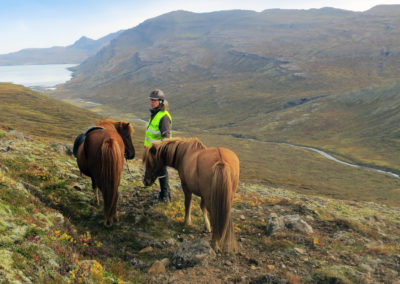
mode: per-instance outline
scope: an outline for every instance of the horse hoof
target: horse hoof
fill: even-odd
[[[104,225],[107,229],[108,228],[112,227],[113,223],[112,221],[106,221],[108,220],[104,221]]]
[[[211,233],[211,229],[206,227],[204,227],[203,230],[203,232],[207,233]]]

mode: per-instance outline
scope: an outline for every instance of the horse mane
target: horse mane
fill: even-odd
[[[101,126],[107,129],[111,129],[115,130],[120,133],[124,133],[124,132],[128,131],[129,134],[132,134],[134,131],[132,126],[129,122],[125,121],[115,121],[111,119],[107,119],[99,121],[95,124],[98,126]]]
[[[157,149],[156,158],[158,160],[163,160],[167,164],[173,166],[176,161],[181,159],[182,156],[188,151],[195,151],[202,150],[207,148],[199,139],[195,138],[168,138],[170,139],[165,139],[157,145],[156,144]]]

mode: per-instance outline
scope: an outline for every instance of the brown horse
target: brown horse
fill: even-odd
[[[118,189],[124,162],[124,154],[126,159],[133,159],[135,155],[135,150],[132,141],[131,136],[133,129],[129,122],[106,120],[102,120],[97,123],[98,128],[88,132],[83,143],[79,147],[77,153],[77,161],[80,171],[91,178],[92,182],[92,187],[96,195],[97,202],[99,205],[98,192],[97,187],[101,190],[103,196],[104,206],[104,226],[111,227],[114,221],[118,222],[117,204],[118,200]]]
[[[201,208],[203,212],[206,229],[210,232],[210,222],[207,215],[210,213],[210,217],[212,230],[212,246],[217,250],[222,248],[229,252],[237,249],[231,217],[231,209],[233,202],[233,197],[237,189],[239,178],[239,160],[235,153],[228,149],[224,148],[208,148],[197,139],[185,139],[176,138],[172,139],[166,139],[161,142],[153,143],[152,147],[146,149],[144,154],[143,161],[145,164],[145,171],[143,182],[146,187],[153,184],[164,166],[170,166],[178,170],[185,197],[185,225],[189,225],[191,221],[190,213],[191,209],[191,201],[192,193],[201,197]]]

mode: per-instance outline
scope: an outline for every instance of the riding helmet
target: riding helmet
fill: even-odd
[[[162,103],[165,99],[165,95],[164,95],[163,91],[160,90],[160,89],[157,89],[153,90],[150,94],[149,99],[154,100],[158,100]]]

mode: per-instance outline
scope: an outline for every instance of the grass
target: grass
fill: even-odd
[[[0,83],[0,116],[1,126],[8,129],[14,129],[30,135],[48,138],[59,141],[72,143],[74,138],[80,133],[84,131],[86,128],[102,118],[102,116],[97,114],[85,111],[68,104],[47,97],[23,86],[6,83]]]
[[[398,206],[400,199],[398,192],[400,185],[400,180],[393,177],[359,168],[354,168],[331,161],[312,151],[287,146],[279,143],[265,142],[243,138],[237,138],[227,135],[216,135],[212,132],[195,130],[189,131],[174,131],[174,137],[197,137],[210,147],[227,147],[236,152],[241,162],[241,180],[251,182],[262,182],[268,185],[277,185],[292,189],[304,194],[320,194],[341,199],[376,201],[394,206]],[[134,142],[137,152],[137,158],[141,157],[143,147],[141,137],[144,137],[144,123],[138,121],[129,113],[125,114],[109,106],[97,106],[97,111],[113,116],[118,115],[124,118],[130,119],[135,129]],[[339,156],[343,159],[352,162],[347,156]]]
[[[95,206],[89,180],[84,177],[79,177],[75,159],[57,152],[49,141],[37,137],[34,141],[21,140],[1,130],[0,148],[9,145],[14,149],[0,155],[0,214],[4,227],[0,226],[0,261],[7,279],[11,282],[16,279],[38,283],[58,282],[65,283],[71,282],[116,283],[120,282],[141,283],[151,281],[147,271],[154,261],[172,257],[177,245],[165,245],[169,239],[179,241],[203,237],[203,219],[197,196],[193,201],[192,218],[193,225],[189,228],[183,227],[183,195],[180,189],[174,189],[179,182],[175,171],[171,171],[170,184],[173,188],[173,201],[168,204],[148,205],[149,200],[158,189],[157,185],[144,189],[141,184],[141,162],[129,161],[132,177],[125,169],[120,188],[120,211],[123,212],[120,225],[111,230],[103,227],[102,207]],[[396,227],[399,221],[394,209],[373,203],[334,200],[325,197],[311,198],[284,189],[254,184],[241,183],[239,193],[235,195],[233,218],[237,237],[245,245],[243,263],[239,256],[230,260],[253,273],[252,266],[267,257],[269,265],[278,267],[283,258],[287,268],[295,267],[296,273],[290,270],[283,273],[278,269],[267,272],[280,277],[298,279],[313,282],[309,279],[328,279],[340,267],[344,266],[340,279],[351,281],[366,273],[352,266],[348,267],[337,261],[332,269],[322,266],[317,269],[304,270],[309,264],[297,261],[296,251],[306,251],[310,253],[309,262],[324,264],[326,251],[333,255],[339,255],[343,252],[362,256],[372,254],[377,257],[386,259],[399,252]],[[277,208],[289,214],[313,215],[315,234],[308,236],[291,232],[284,232],[268,237],[264,235],[267,216]],[[332,231],[347,230],[344,238],[354,240],[382,240],[384,245],[375,248],[356,244],[350,247],[342,244],[332,237]],[[365,218],[375,216],[383,224],[381,234],[372,234],[373,224],[365,223]],[[139,250],[151,245],[154,251],[140,255]],[[80,190],[73,188],[76,183],[80,183]],[[172,275],[174,270],[168,269]]]

